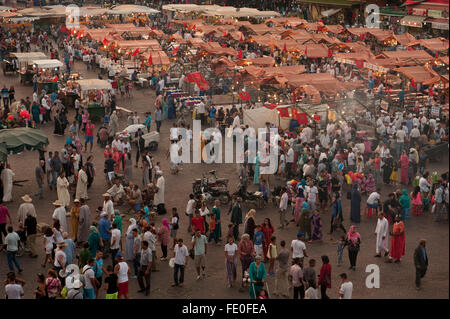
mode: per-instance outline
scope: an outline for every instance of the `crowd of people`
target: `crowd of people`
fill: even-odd
[[[448,143],[448,118],[432,116],[417,105],[415,109],[401,112],[369,111],[360,118],[376,124],[374,140],[367,134],[359,134],[362,126],[356,119],[329,122],[319,130],[312,124],[301,125],[295,132],[278,128],[275,123],[266,122],[267,128],[277,128],[277,134],[264,140],[250,133],[245,142],[245,158],[255,155],[257,162],[237,164],[238,179],[262,194],[266,203],[273,202],[277,208],[260,224],[256,208],[244,212],[243,198],[234,195],[228,208],[215,201],[213,206],[197,194],[185,194],[187,207],[166,207],[166,183],[162,166],[145,147],[142,128],[133,135],[119,129],[119,118],[115,106],[115,97],[108,98],[107,112],[94,143],[95,127],[83,105],[76,101],[74,121],[70,123],[67,117],[70,113],[57,93],[39,93],[34,84],[32,98],[20,99],[16,113],[24,109],[31,114],[35,127],[54,121],[54,134],[65,137],[61,150],[51,144],[52,151],[41,150],[35,174],[37,200],[44,200],[49,192],[56,192],[51,225],[41,223],[31,193],[23,196],[17,220],[13,221],[7,205],[11,201],[14,173],[9,164],[1,166],[0,247],[6,251],[9,270],[4,286],[8,299],[23,298],[25,281],[17,276],[24,271],[17,257],[25,251],[32,258],[40,258],[44,272],[36,275],[37,288],[33,292],[37,299],[96,299],[104,295],[106,299],[129,298],[129,281],[136,279],[143,296],[150,296],[152,277],[164,266],[173,268],[173,287],[183,287],[185,272],[192,260],[197,280],[204,280],[209,272],[207,255],[212,245],[223,246],[225,283],[228,288],[238,285],[253,299],[269,298],[268,276],[276,279],[273,295],[287,298],[328,299],[327,292],[336,276],[332,271],[331,260],[342,267],[344,251],[348,252],[348,271],[355,271],[362,240],[369,241],[369,235],[357,232],[362,218],[378,218],[375,230],[375,258],[384,258],[387,263],[399,263],[405,255],[406,222],[431,211],[436,223],[448,221],[449,199],[449,173],[430,172],[426,146],[443,141]],[[127,124],[144,124],[147,130],[161,131],[162,123],[173,121],[169,139],[163,142],[168,148],[167,158],[180,141],[180,130],[186,130],[189,141],[193,138],[190,119],[179,113],[180,101],[163,95],[169,75],[161,73],[152,77],[156,97],[153,110],[141,118],[136,111],[128,116]],[[15,35],[3,32],[2,40],[15,45],[20,52],[29,51],[35,45],[56,58],[63,55],[68,69],[75,68],[72,44],[77,40],[63,40],[54,29],[53,41],[43,32]],[[204,128],[245,128],[242,111],[256,107],[254,102],[228,108],[216,107],[210,97],[203,97],[196,106],[192,119],[200,119]],[[355,76],[367,86],[366,97],[372,101],[386,93],[382,79],[373,77],[362,78],[348,65],[324,59],[305,64],[309,73],[329,73],[343,76],[350,82]],[[261,154],[251,154],[252,146],[277,149],[279,164],[275,177],[261,174]],[[415,285],[419,290],[428,266],[426,239],[421,239],[413,254],[416,271]],[[94,209],[88,205],[93,181],[101,175],[102,168],[106,186],[102,205]],[[11,102],[15,101],[15,90],[4,86],[2,119],[10,128],[20,124],[17,115],[9,119]],[[324,241],[336,243],[336,256],[309,256],[308,247]],[[342,271],[338,276],[341,283],[338,289],[339,298],[351,300],[353,289],[348,273]],[[220,145],[221,135],[216,133],[200,137],[202,150],[209,143]],[[279,238],[293,227],[298,235],[289,243]],[[427,100],[427,106],[442,105],[446,102],[436,94]],[[117,83],[123,98],[131,98],[130,87]],[[343,200],[350,202],[350,222],[344,220]],[[170,173],[179,174],[180,165],[170,159]],[[94,159],[93,148],[102,148],[104,158]],[[330,230],[324,235],[323,218],[330,219]],[[42,240],[45,254],[37,253],[37,240]],[[189,236],[183,239],[179,227],[186,227]],[[52,46],[59,41],[65,43],[60,51]],[[177,86],[180,90],[185,87],[184,74]],[[320,258],[322,265],[316,273],[316,262]],[[272,221],[279,218],[280,228],[275,227]],[[380,194],[384,189],[390,190],[386,198]],[[253,54],[248,47],[243,54]]]

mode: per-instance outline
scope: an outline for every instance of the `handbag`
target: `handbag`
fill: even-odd
[[[195,252],[193,248],[192,247],[189,251],[189,257],[192,259],[196,258],[195,257]]]

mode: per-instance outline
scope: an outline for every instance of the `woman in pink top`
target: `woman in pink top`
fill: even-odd
[[[161,248],[163,255],[161,258],[162,262],[163,261],[167,259],[167,247],[170,241],[170,229],[169,225],[168,220],[167,218],[163,218],[162,221],[162,225],[159,229],[159,230],[157,234],[158,238],[158,240],[161,244]]]
[[[83,111],[82,114],[82,127],[83,131],[85,131],[87,123],[88,123],[89,117],[89,113],[85,111]]]
[[[416,186],[414,190],[410,195],[410,196],[412,200],[413,209],[412,210],[412,214],[416,215],[420,215],[422,203],[421,195],[419,186]]]

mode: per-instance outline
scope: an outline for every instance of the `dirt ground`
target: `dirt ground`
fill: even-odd
[[[406,221],[406,255],[399,264],[387,264],[378,258],[374,258],[376,218],[368,219],[363,216],[359,228],[362,239],[361,250],[358,256],[356,271],[347,270],[349,265],[347,251],[344,252],[344,265],[337,267],[336,245],[327,234],[330,224],[330,209],[322,215],[324,238],[322,243],[307,244],[307,254],[317,260],[316,271],[318,275],[321,265],[320,256],[325,254],[330,257],[332,268],[332,287],[328,294],[332,298],[338,298],[339,273],[346,272],[354,285],[353,298],[409,299],[414,298],[448,298],[449,253],[448,222],[435,223],[429,213]],[[207,256],[207,279],[197,281],[193,262],[190,263],[185,272],[185,284],[183,288],[170,287],[174,273],[166,261],[159,264],[160,271],[152,273],[150,298],[220,298],[249,299],[248,291],[239,291],[239,282],[231,289],[226,288],[223,246],[210,244]],[[187,218],[184,213],[192,181],[211,169],[216,169],[219,177],[226,177],[230,179],[231,190],[235,191],[237,184],[237,166],[233,164],[186,164],[180,174],[176,176],[170,174],[166,153],[168,148],[169,130],[173,121],[165,120],[162,125],[161,134],[161,142],[157,151],[153,154],[164,172],[166,181],[166,208],[178,207],[181,219],[179,234],[185,242],[190,242],[190,237],[187,233]],[[38,152],[24,151],[23,153],[9,156],[8,160],[15,174],[15,180],[29,180],[20,187],[15,186],[13,190],[13,202],[7,205],[17,226],[17,208],[24,194],[33,194],[37,189],[34,174],[35,168],[38,164]],[[40,237],[38,241],[39,259],[32,259],[25,255],[18,259],[25,271],[19,276],[26,280],[25,298],[34,298],[33,291],[36,286],[36,273],[45,271],[41,267],[43,252],[42,242]],[[95,208],[101,205],[102,201],[101,195],[106,189],[103,171],[103,149],[94,144],[94,152],[97,175],[89,193],[91,212],[95,215]],[[415,273],[413,262],[413,253],[420,238],[427,238],[427,252],[429,259],[429,269],[423,281],[423,290],[417,292],[414,285]],[[131,99],[119,98],[117,104],[138,112],[143,117],[145,111],[154,111],[154,91],[135,89]],[[256,221],[261,224],[266,217],[270,217],[276,229],[277,243],[285,239],[289,246],[298,231],[291,223],[286,230],[278,230],[279,221],[277,208],[270,204],[265,209],[257,209]],[[57,198],[55,191],[50,191],[46,184],[43,201],[33,197],[38,216],[38,222],[50,223],[53,210],[52,202]],[[32,87],[20,85],[18,77],[0,75],[0,85],[14,85],[17,99],[32,95]],[[381,285],[379,289],[370,289],[365,286],[366,275],[365,269],[368,264],[376,264],[380,267]],[[65,138],[52,135],[53,124],[45,124],[41,129],[47,134],[50,141],[48,151],[61,151]],[[430,163],[429,171],[442,172],[448,170],[448,156],[445,154],[444,160],[438,163]],[[0,252],[0,278],[4,279],[8,271],[6,253]],[[138,288],[137,279],[130,279],[130,298],[145,298],[142,294],[137,293]],[[81,71],[85,78],[96,78],[96,72],[86,72],[85,65],[77,61],[75,71]],[[348,200],[343,198],[344,224],[348,230],[350,209]],[[230,216],[226,214],[228,207],[222,207],[222,232],[226,234],[226,227]],[[133,176],[137,181],[141,181],[142,171],[133,167]],[[384,199],[394,188],[383,186],[382,195]],[[271,187],[282,184],[282,180],[270,177]],[[268,278],[269,292],[275,289],[275,279]],[[126,128],[126,116],[120,118],[120,128]],[[68,120],[73,120],[74,110],[70,109]],[[127,229],[129,216],[127,215],[123,228]],[[156,217],[156,224],[160,226],[162,217]],[[0,298],[4,298],[4,288],[0,292]],[[251,207],[244,205],[244,214]],[[343,233],[335,232],[334,239]],[[103,289],[99,298],[105,298]],[[124,214],[125,205],[119,208]],[[242,271],[239,264],[238,274]],[[174,251],[169,251],[170,257]],[[91,217],[98,220],[98,216]],[[158,246],[159,257],[161,252]]]

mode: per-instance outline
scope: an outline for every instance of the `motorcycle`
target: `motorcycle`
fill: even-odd
[[[226,187],[221,187],[213,186],[208,183],[208,180],[204,175],[202,179],[197,179],[193,184],[193,195],[200,195],[209,203],[213,203],[214,200],[218,199],[223,206],[229,203],[231,199],[231,196],[228,191]]]
[[[254,204],[257,208],[263,208],[265,205],[265,201],[262,193],[260,192],[248,192],[247,190],[247,186],[242,180],[242,178],[240,178],[240,183],[239,181],[238,190],[232,194],[242,198],[243,202],[248,203]]]
[[[217,178],[215,169],[208,172],[212,176],[212,178],[207,178],[203,173],[201,179],[196,179],[193,183],[193,193],[198,193],[202,185],[219,188],[223,191],[227,191],[228,185],[228,179],[222,178]]]

